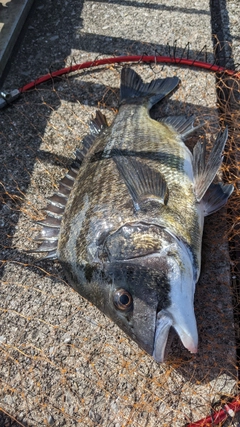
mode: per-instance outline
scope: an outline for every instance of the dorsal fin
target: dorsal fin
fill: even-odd
[[[196,130],[203,126],[203,123],[199,125],[194,127],[193,125],[195,120],[195,116],[193,114],[189,117],[188,117],[184,115],[181,115],[177,116],[169,116],[165,118],[160,120],[163,123],[168,126],[171,126],[176,132],[180,134],[183,139],[190,135],[192,133]]]
[[[47,252],[47,255],[43,259],[57,259],[57,249],[62,217],[64,213],[67,202],[82,163],[88,151],[95,141],[96,137],[101,133],[103,129],[107,127],[107,121],[105,116],[98,110],[95,117],[90,121],[90,131],[91,133],[85,136],[82,141],[82,149],[76,149],[76,158],[64,178],[59,181],[58,191],[49,198],[47,206],[44,210],[47,214],[46,219],[36,222],[43,227],[42,228],[39,235],[34,240],[40,243],[39,247],[35,250],[30,252],[36,253]]]
[[[82,147],[81,149],[77,148],[76,151],[76,157],[79,162],[82,162],[89,150],[93,145],[94,144],[96,139],[104,129],[108,127],[106,116],[102,114],[100,110],[98,110],[97,109],[95,118],[92,118],[89,125],[90,130],[90,134],[87,135],[83,138],[82,143]]]
[[[228,137],[228,129],[226,128],[224,132],[220,132],[217,137],[209,156],[207,162],[205,157],[206,153],[206,140],[202,144],[200,140],[195,146],[193,150],[193,162],[194,182],[195,180],[194,188],[196,199],[200,202],[213,181],[222,163],[223,158],[222,154]]]
[[[108,123],[105,115],[103,115],[99,109],[98,111],[97,109],[95,118],[90,121],[90,126],[89,124],[91,134],[95,135],[99,135],[102,131],[103,130],[108,127]]]
[[[147,165],[137,160],[133,157],[128,157],[116,154],[115,152],[113,158],[133,200],[135,210],[146,209],[147,203],[159,203],[162,205],[166,204],[168,199],[168,190],[166,181],[162,174],[154,169],[151,168]]]

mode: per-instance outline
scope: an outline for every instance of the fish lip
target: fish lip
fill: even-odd
[[[198,350],[198,335],[197,330],[191,333],[178,325],[174,325],[174,328],[178,335],[181,341],[185,348],[187,348],[190,352],[191,353],[196,354]]]
[[[184,243],[180,241],[176,241],[177,243],[178,252],[184,266],[184,269],[177,263],[172,260],[172,263],[170,262],[171,269],[169,270],[170,290],[169,298],[171,302],[170,306],[156,314],[156,320],[153,356],[159,363],[164,362],[165,353],[170,327],[172,326],[177,333],[183,345],[192,353],[196,353],[198,348],[198,334],[196,320],[194,310],[194,295],[196,279],[194,270],[192,257]]]
[[[173,327],[180,339],[185,348],[186,348],[192,353],[197,353],[198,347],[198,336],[195,319],[195,316],[189,327],[182,322],[182,326],[179,321],[178,313],[174,311],[173,307],[170,307],[170,310],[161,310],[156,316],[156,324],[155,331],[154,346],[152,355],[157,363],[163,363],[167,355],[167,346],[169,334],[171,327]],[[172,308],[173,313],[170,312]]]
[[[156,362],[160,363],[164,362],[166,354],[166,347],[171,326],[173,326],[173,320],[166,311],[163,310],[158,313],[157,312],[156,321],[155,334],[154,343],[154,347],[152,355]]]

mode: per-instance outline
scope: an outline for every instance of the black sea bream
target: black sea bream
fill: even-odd
[[[77,150],[75,162],[67,175],[60,183],[59,190],[49,201],[46,211],[49,216],[41,222],[43,226],[39,240],[43,241],[38,251],[48,251],[48,258],[57,258],[64,267],[69,284],[110,318],[143,349],[160,362],[164,361],[166,345],[171,327],[175,330],[186,348],[193,353],[197,352],[198,335],[194,311],[194,290],[200,274],[201,250],[204,217],[220,209],[233,191],[232,185],[212,182],[222,162],[222,154],[227,138],[227,129],[218,135],[207,161],[205,161],[205,143],[197,142],[192,154],[183,141],[194,130],[194,117],[176,116],[157,121],[149,117],[149,109],[179,86],[179,79],[175,77],[155,80],[146,85],[134,70],[124,67],[121,76],[121,98],[119,112],[109,128],[105,117],[99,110],[90,125],[91,134],[84,138],[81,150]]]

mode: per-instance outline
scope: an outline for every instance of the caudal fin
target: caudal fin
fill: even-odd
[[[122,69],[121,76],[121,85],[120,89],[121,101],[125,100],[125,101],[136,98],[148,98],[149,105],[149,109],[155,104],[161,100],[175,89],[176,89],[180,82],[180,79],[177,77],[168,77],[164,79],[159,79],[153,80],[149,83],[144,83],[140,76],[133,70],[126,67]]]

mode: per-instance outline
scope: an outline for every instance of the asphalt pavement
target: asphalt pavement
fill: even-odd
[[[111,123],[118,106],[121,65],[112,65],[80,71],[42,85],[24,94],[14,103],[0,112],[0,178],[1,186],[0,237],[1,241],[0,356],[1,363],[0,426],[96,426],[117,427],[124,426],[143,427],[168,426],[179,427],[208,415],[223,395],[234,396],[237,392],[236,348],[230,265],[227,236],[226,209],[206,219],[203,243],[202,274],[196,290],[195,307],[199,333],[199,350],[197,355],[192,355],[175,339],[167,364],[158,365],[110,321],[93,306],[69,288],[58,262],[37,261],[35,255],[25,252],[37,246],[33,239],[39,231],[35,221],[44,216],[41,210],[46,204],[46,198],[56,191],[58,180],[63,176],[74,157],[74,151],[88,131],[88,123],[97,108],[101,108]],[[35,0],[25,21],[9,62],[2,89],[8,91],[18,88],[42,75],[66,66],[100,58],[124,55],[169,55],[173,57],[186,57],[237,68],[240,61],[239,42],[239,4],[235,1],[211,1],[212,10],[207,0],[189,1],[137,0],[59,0],[53,1]],[[210,143],[215,137],[220,127],[215,74],[191,67],[139,63],[132,66],[147,81],[157,77],[178,75],[181,79],[181,87],[170,99],[153,111],[156,117],[174,114],[196,114],[196,122],[205,122],[204,128],[188,142],[192,145],[206,134]],[[237,426],[238,421],[236,416],[230,425]]]

